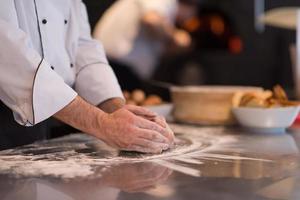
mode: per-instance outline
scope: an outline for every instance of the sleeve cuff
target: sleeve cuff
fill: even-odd
[[[76,82],[75,86],[76,90],[80,96],[90,103],[94,105],[98,105],[106,100],[113,98],[124,98],[120,87],[116,77],[112,69],[108,64],[100,63],[96,63],[87,66],[80,71],[77,75]]]
[[[50,117],[62,109],[74,100],[77,94],[72,88],[67,85],[61,77],[52,71],[48,64],[43,61],[42,62],[36,74],[33,86],[33,108],[34,124],[38,123]]]
[[[62,109],[74,100],[77,94],[73,89],[66,84],[60,76],[53,72],[48,63],[43,60],[40,64],[34,78],[33,86],[32,91],[32,112],[31,117],[27,115],[26,119],[25,119],[16,113],[14,113],[15,120],[19,123],[27,126],[31,126],[39,123],[49,118]]]

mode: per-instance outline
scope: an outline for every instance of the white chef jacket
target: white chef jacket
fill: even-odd
[[[107,10],[96,26],[94,33],[94,37],[102,41],[105,50],[110,58],[127,65],[142,78],[145,79],[150,78],[153,73],[165,46],[162,42],[149,37],[149,34],[142,28],[141,19],[148,12],[156,12],[167,20],[170,24],[174,24],[178,6],[177,0],[119,0]]]
[[[77,94],[92,104],[96,105],[108,99],[116,97],[123,97],[118,82],[112,70],[107,61],[103,48],[99,42],[91,38],[89,26],[85,7],[81,0],[1,0],[0,7],[0,98],[14,113],[16,121],[24,125],[28,126],[36,124],[50,117],[70,103],[77,95]]]

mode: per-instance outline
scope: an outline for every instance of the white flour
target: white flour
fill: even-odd
[[[182,146],[179,146],[172,150],[159,155],[144,155],[140,154],[136,156],[129,157],[125,156],[120,156],[117,151],[110,148],[100,142],[93,144],[96,139],[81,135],[75,135],[70,137],[71,143],[65,142],[58,140],[50,146],[38,145],[29,148],[32,152],[37,151],[51,151],[48,153],[39,153],[41,154],[28,153],[28,150],[18,149],[0,152],[0,174],[12,174],[18,176],[31,176],[35,177],[44,176],[49,176],[67,178],[84,177],[82,178],[90,177],[101,176],[101,172],[105,171],[107,167],[130,162],[153,162],[171,169],[180,172],[193,176],[200,176],[202,172],[196,167],[205,163],[205,160],[225,161],[232,160],[267,161],[269,160],[258,159],[241,156],[233,156],[225,152],[242,152],[242,150],[235,147],[236,139],[234,136],[222,135],[223,128],[194,128],[187,126],[181,126],[173,125],[172,128],[176,133],[186,133],[178,137],[185,142]],[[86,150],[91,143],[96,150],[103,153],[98,156]],[[103,167],[99,174],[99,170],[95,174],[95,169]],[[58,148],[64,148],[60,151],[54,151]]]

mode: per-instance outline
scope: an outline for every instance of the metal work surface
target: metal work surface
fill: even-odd
[[[29,199],[86,200],[103,199],[108,200],[173,199],[171,200],[216,199],[232,200],[239,199],[300,199],[300,190],[299,155],[300,133],[270,134],[255,133],[234,128],[214,127],[201,127],[173,124],[172,129],[176,132],[177,140],[174,148],[159,155],[151,155],[128,152],[119,152],[107,146],[103,143],[91,137],[81,134],[77,134],[54,140],[30,145],[0,152],[0,199],[9,200],[20,199],[25,200]]]

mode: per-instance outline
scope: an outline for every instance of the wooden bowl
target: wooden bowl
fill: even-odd
[[[238,106],[240,99],[245,92],[259,92],[263,91],[263,88],[255,87],[222,86],[187,86],[185,87],[172,87],[171,90],[172,98],[174,105],[173,116],[175,120],[180,122],[196,124],[205,125],[230,125],[235,123],[235,120],[232,114],[232,108]]]

